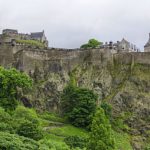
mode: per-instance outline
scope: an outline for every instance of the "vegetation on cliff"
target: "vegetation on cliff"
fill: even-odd
[[[70,123],[78,127],[87,127],[91,124],[93,115],[95,113],[96,107],[96,102],[98,97],[97,96],[93,91],[83,88],[79,88],[75,86],[71,85],[68,85],[64,90],[62,95],[61,102],[62,113],[67,117]]]
[[[16,40],[16,42],[20,44],[24,44],[32,46],[35,46],[39,48],[44,48],[45,47],[43,43],[39,41],[35,40]]]
[[[133,136],[128,134],[133,130],[132,127],[127,126],[127,120],[130,124],[130,118],[134,115],[131,113],[123,111],[117,116],[112,104],[108,102],[115,96],[108,96],[108,98],[103,100],[101,104],[97,103],[98,96],[91,90],[84,88],[80,88],[76,86],[75,81],[72,76],[71,84],[67,85],[63,92],[61,97],[62,99],[62,110],[64,117],[63,117],[58,114],[46,112],[38,112],[34,109],[29,108],[25,108],[19,100],[20,96],[21,89],[26,90],[31,87],[32,81],[26,74],[18,72],[14,69],[7,69],[1,68],[0,73],[0,82],[2,91],[1,102],[7,102],[8,101],[11,105],[4,105],[1,103],[0,114],[0,149],[11,150],[25,150],[29,149],[38,150],[84,150],[88,149],[93,150],[109,150],[113,149],[116,150],[120,149],[133,150],[130,143]],[[146,93],[149,87],[143,80],[146,78],[150,78],[145,74],[143,74],[140,81],[143,86],[145,90],[140,89],[142,93]],[[120,91],[125,89],[125,85],[123,87],[121,82],[123,80],[123,84],[127,84],[121,77],[119,79],[119,72],[118,75],[114,74],[114,81],[116,76],[118,76],[119,83]],[[10,107],[14,101],[11,101],[10,97],[14,97],[15,101],[15,107]],[[136,83],[138,87],[140,87],[136,81],[135,78],[130,78],[131,81]],[[128,100],[128,96],[123,94],[124,100]],[[136,75],[137,69],[136,71],[132,70],[132,74]],[[8,96],[2,97],[2,95],[6,94],[11,94]],[[146,146],[147,146],[146,150],[149,150],[148,141]],[[96,104],[101,108],[96,109]],[[9,93],[4,89],[10,90],[10,93]],[[147,123],[149,118],[146,118]],[[144,71],[140,71],[141,74]]]
[[[94,39],[90,39],[88,42],[88,43],[81,45],[81,47],[79,48],[86,49],[90,49],[100,47],[98,46],[102,45],[102,42],[97,41],[99,40]]]

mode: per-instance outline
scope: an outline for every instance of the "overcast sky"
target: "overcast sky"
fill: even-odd
[[[49,41],[49,46],[52,47],[75,48],[86,42],[91,38],[95,38],[103,42],[112,40],[113,41],[121,40],[124,37],[129,41],[135,44],[142,49],[144,45],[148,39],[148,34],[150,31],[150,0],[0,0],[0,30],[7,28],[18,29],[22,33],[27,33],[45,30],[46,35]]]

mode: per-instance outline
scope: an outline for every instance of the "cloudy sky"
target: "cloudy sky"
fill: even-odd
[[[91,38],[95,38],[103,42],[112,40],[113,41],[121,40],[124,37],[129,41],[135,44],[142,49],[144,45],[148,39],[148,34],[150,31],[150,0],[0,0],[0,30],[6,28],[10,28],[17,29],[23,33],[27,33],[45,30],[46,35],[48,38],[50,47],[54,47],[75,48],[79,46],[87,41]]]

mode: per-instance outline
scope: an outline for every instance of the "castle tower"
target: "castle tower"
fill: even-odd
[[[150,32],[149,34],[149,39],[147,43],[145,44],[144,48],[144,52],[150,52]]]

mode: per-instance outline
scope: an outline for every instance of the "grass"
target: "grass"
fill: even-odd
[[[58,114],[47,112],[45,112],[38,115],[38,116],[43,119],[48,121],[52,121],[56,122],[65,123],[66,122],[65,118],[60,117]]]
[[[87,137],[88,136],[88,132],[86,130],[79,128],[77,128],[71,125],[65,125],[61,127],[53,128],[49,129],[49,132],[52,134],[64,137],[71,136],[76,136],[74,135],[78,136],[82,136]]]
[[[44,48],[44,44],[42,42],[35,40],[16,40],[17,44],[18,43],[29,45],[35,46],[39,47]]]
[[[127,134],[123,133],[119,133],[114,131],[114,135],[116,143],[116,149],[114,150],[133,150],[130,143],[130,136]]]

